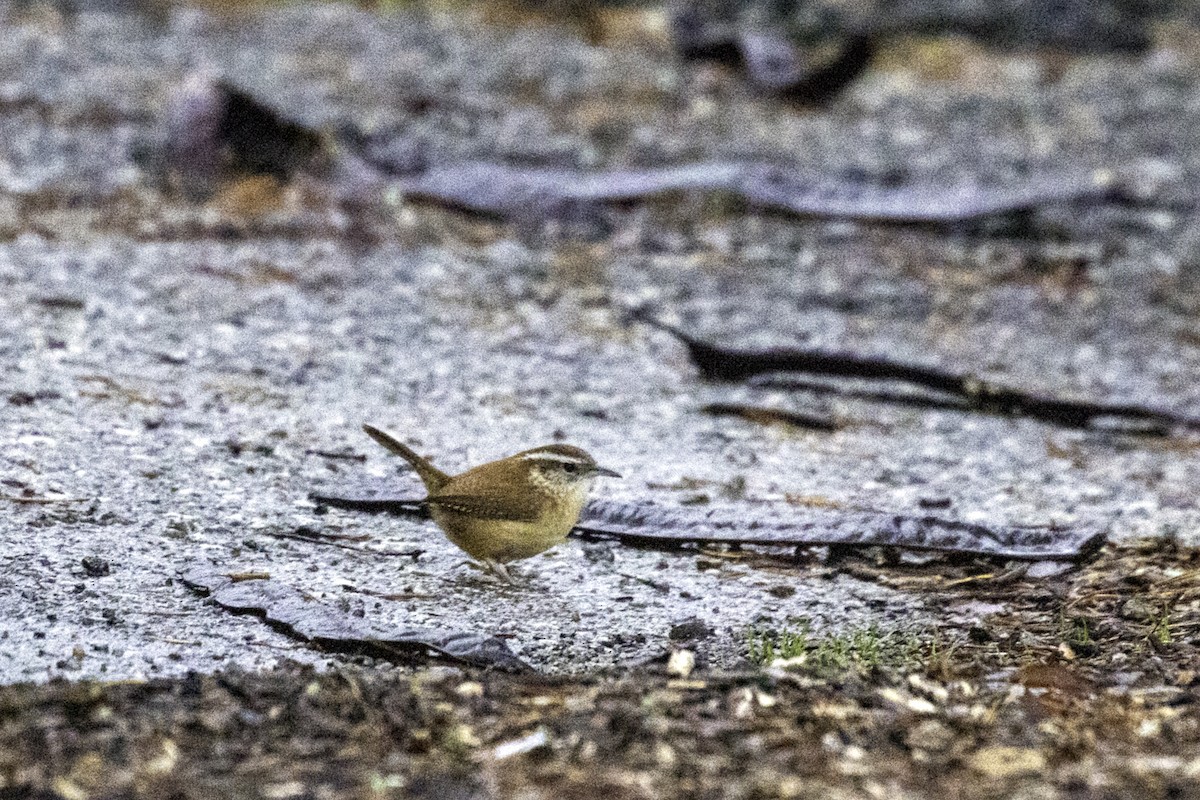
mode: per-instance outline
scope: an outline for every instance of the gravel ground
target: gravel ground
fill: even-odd
[[[768,570],[728,557],[571,542],[521,566],[522,585],[497,590],[427,523],[317,510],[306,494],[368,488],[411,497],[417,484],[358,431],[364,420],[396,431],[451,470],[563,437],[628,477],[598,487],[607,496],[671,502],[783,502],[787,497],[912,512],[924,498],[950,498],[949,516],[1003,523],[1104,522],[1115,539],[1171,535],[1200,544],[1195,439],[1151,440],[1055,429],[1038,423],[836,401],[830,409],[855,423],[826,435],[700,415],[703,402],[734,398],[809,407],[817,398],[701,383],[669,336],[626,323],[625,308],[648,303],[687,328],[743,344],[809,343],[969,369],[1010,384],[1152,402],[1200,415],[1200,282],[1195,29],[1164,22],[1148,54],[1054,59],[984,50],[961,40],[898,42],[828,110],[802,110],[754,93],[722,67],[682,64],[663,51],[590,47],[562,28],[498,29],[452,14],[375,16],[341,7],[278,9],[252,20],[176,11],[160,24],[124,17],[0,10],[7,46],[0,55],[0,480],[6,498],[60,498],[45,504],[1,500],[0,681],[43,681],[56,676],[126,678],[277,664],[283,658],[324,665],[331,659],[248,617],[231,617],[183,588],[177,572],[207,562],[235,572],[263,571],[324,601],[382,622],[449,625],[499,635],[538,669],[571,673],[641,663],[667,652],[671,627],[696,620],[713,632],[694,645],[708,664],[743,664],[747,629],[805,619],[814,630],[929,624],[938,613],[923,596],[811,564]],[[352,122],[371,134],[402,137],[431,163],[470,157],[589,168],[732,156],[787,160],[832,177],[995,180],[1048,166],[1137,167],[1146,178],[1141,202],[1047,209],[1015,222],[956,229],[904,229],[795,219],[730,207],[714,198],[676,198],[604,211],[586,229],[538,223],[503,224],[391,198],[365,210],[339,207],[313,182],[298,181],[253,204],[235,186],[201,207],[175,198],[137,155],[156,139],[170,91],[194,68],[214,70],[312,126]],[[300,528],[371,537],[362,553],[279,538]],[[418,558],[374,556],[368,548],[422,549]]]

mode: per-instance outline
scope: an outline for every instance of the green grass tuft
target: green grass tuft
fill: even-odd
[[[833,675],[849,671],[870,672],[881,670],[910,671],[918,670],[925,671],[936,663],[944,662],[953,648],[946,645],[937,634],[920,634],[916,632],[885,632],[875,624],[820,636],[813,636],[807,620],[794,627],[777,631],[751,628],[747,635],[749,660],[764,667],[779,659],[801,659],[800,669],[820,675]]]

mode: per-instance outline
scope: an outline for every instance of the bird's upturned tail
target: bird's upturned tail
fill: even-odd
[[[364,424],[362,429],[378,443],[391,452],[404,458],[414,469],[423,482],[430,493],[442,487],[450,481],[451,476],[435,467],[432,463],[420,455],[391,435],[368,424]]]

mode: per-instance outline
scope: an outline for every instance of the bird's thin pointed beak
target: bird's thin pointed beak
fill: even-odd
[[[596,475],[621,478],[621,474],[613,470],[604,467],[596,466],[593,471]]]

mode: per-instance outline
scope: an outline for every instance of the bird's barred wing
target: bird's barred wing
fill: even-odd
[[[430,496],[426,501],[428,505],[434,508],[483,519],[529,522],[537,521],[538,517],[537,510],[530,508],[530,503],[517,501],[499,494],[471,495],[461,495],[447,494]]]

